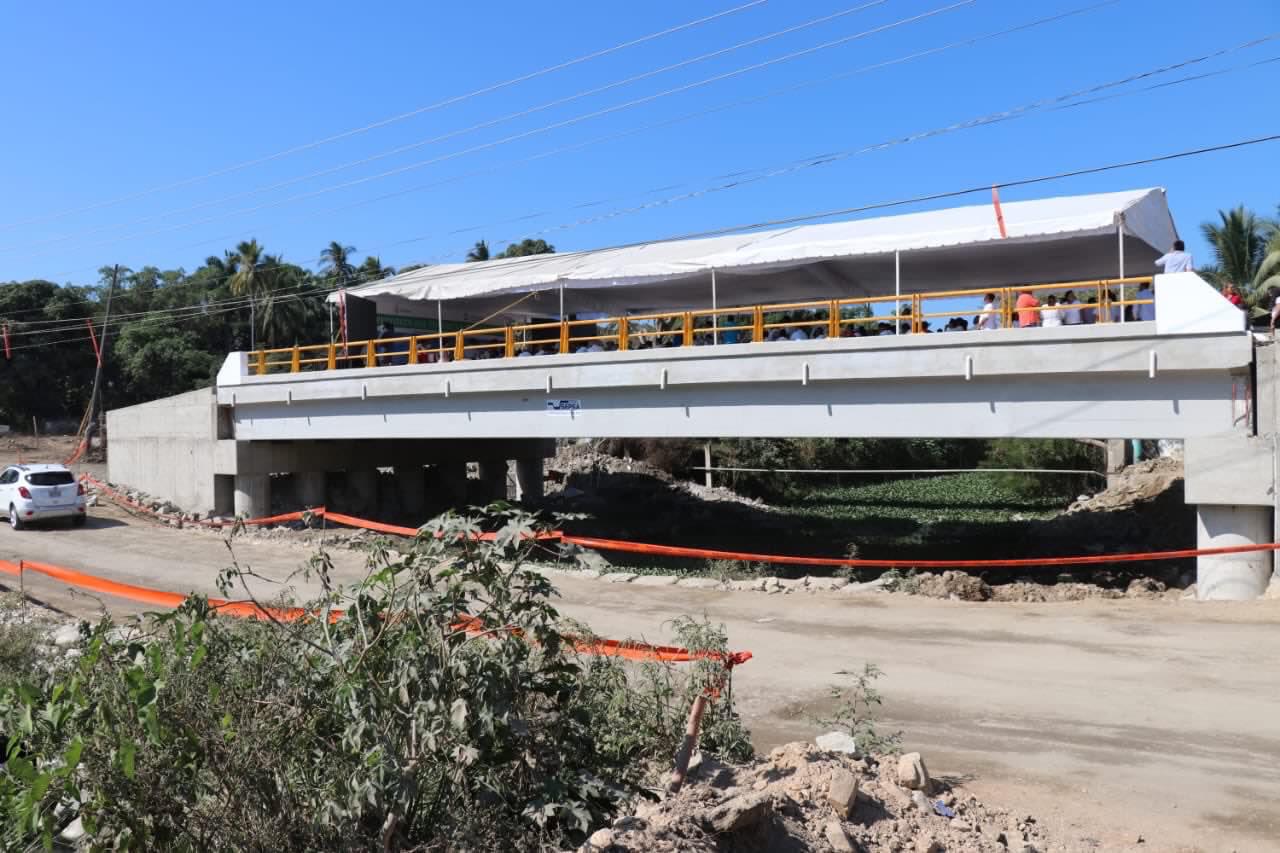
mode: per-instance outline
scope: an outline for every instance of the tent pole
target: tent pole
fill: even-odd
[[[333,303],[329,302],[328,305],[328,318],[329,338],[331,344],[334,340],[333,313]]]
[[[900,334],[900,323],[898,319],[901,310],[900,301],[901,292],[900,289],[901,284],[900,267],[900,252],[895,250],[894,256],[895,266],[895,306],[894,335]]]
[[[718,336],[718,316],[715,312],[718,306],[717,299],[717,281],[714,267],[711,271],[711,301],[712,307],[713,345],[719,343]]]
[[[564,285],[562,281],[559,286],[559,316],[561,321],[563,322],[565,318],[564,309],[565,309],[564,300]]]
[[[1117,226],[1118,244],[1118,270],[1120,279],[1124,279],[1125,275],[1124,227],[1123,224],[1123,213],[1118,218]],[[1122,282],[1119,286],[1119,294],[1121,302],[1125,301],[1124,292],[1125,288]],[[1126,313],[1122,304],[1121,309],[1120,322],[1124,324]]]

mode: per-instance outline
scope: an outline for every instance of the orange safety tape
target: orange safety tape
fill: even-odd
[[[17,564],[0,559],[0,573],[20,577],[24,571],[36,572],[76,587],[156,606],[176,608],[188,598],[183,595],[115,581],[57,566],[34,561],[21,561]],[[636,660],[654,660],[680,662],[711,658],[722,659],[727,669],[752,659],[752,653],[744,651],[723,655],[712,652],[693,652],[679,647],[657,646],[638,642],[596,639],[581,640],[571,635],[564,635],[564,639],[579,651],[590,654],[621,657]],[[281,608],[263,607],[252,602],[209,598],[209,605],[220,613],[237,617],[289,621],[313,618],[319,613],[302,608]],[[453,627],[473,635],[493,633],[483,628],[478,617],[463,614],[454,621]],[[326,613],[331,624],[342,618],[346,612],[334,609]],[[519,636],[523,633],[514,628],[513,633]]]
[[[1166,560],[1194,557],[1267,551],[1280,551],[1280,542],[1198,549],[1080,556],[970,560],[872,559],[834,558],[759,554],[755,553],[661,545],[565,534],[561,537],[564,542],[595,549],[666,556],[737,560],[780,564],[878,568],[983,568],[1088,565]]]

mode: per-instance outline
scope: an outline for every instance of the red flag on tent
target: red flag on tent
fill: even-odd
[[[1001,238],[1007,238],[1007,232],[999,195],[998,187],[993,185],[992,190],[992,197],[995,214]]]

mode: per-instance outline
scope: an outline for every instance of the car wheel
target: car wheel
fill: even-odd
[[[73,516],[71,523],[73,527],[82,527],[86,524],[87,516],[83,514]]]
[[[9,508],[9,523],[12,529],[16,531],[23,529],[23,523],[15,506],[11,505]]]

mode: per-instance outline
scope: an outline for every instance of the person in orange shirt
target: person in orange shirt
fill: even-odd
[[[1026,290],[1019,295],[1016,302],[1016,307],[1018,315],[1018,327],[1030,327],[1039,325],[1039,313],[1036,309],[1040,308],[1040,303],[1030,291]]]

